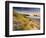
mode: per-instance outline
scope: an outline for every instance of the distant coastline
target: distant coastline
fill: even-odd
[[[40,19],[40,13],[27,13],[18,11],[14,11],[14,13],[15,13],[25,14],[30,15],[26,17],[33,18]]]

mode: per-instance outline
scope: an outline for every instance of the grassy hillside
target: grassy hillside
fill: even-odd
[[[33,22],[31,18],[25,17],[30,15],[25,14],[13,13],[13,28],[14,32],[16,30],[31,30],[36,29],[34,30],[39,29],[39,25],[37,23]]]

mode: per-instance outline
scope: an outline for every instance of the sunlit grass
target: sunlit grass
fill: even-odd
[[[12,30],[30,30],[35,29],[39,29],[39,25],[32,21],[32,19],[27,17],[28,16],[30,16],[25,14],[14,13],[13,16],[13,27],[14,29]],[[15,24],[17,25],[14,25]]]

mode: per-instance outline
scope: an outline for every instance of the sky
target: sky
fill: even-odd
[[[40,13],[40,8],[33,8],[21,7],[13,7],[14,10],[21,12],[25,12],[26,14],[26,12],[30,13],[37,12],[35,13]]]

